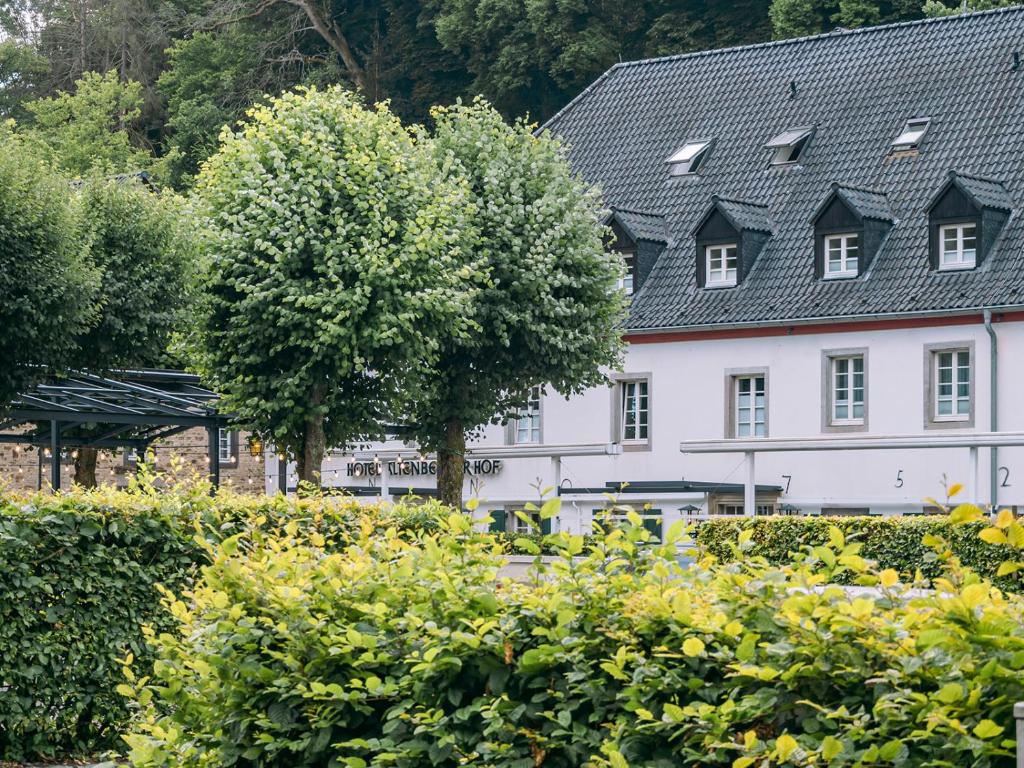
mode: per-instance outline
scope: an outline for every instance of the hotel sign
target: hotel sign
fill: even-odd
[[[381,475],[385,466],[389,475],[393,477],[410,476],[437,476],[437,460],[390,460],[386,462],[366,461],[354,461],[348,464],[346,472],[348,477],[358,477],[377,476]],[[472,459],[464,461],[466,474],[470,476],[487,476],[500,474],[504,463],[499,459]]]

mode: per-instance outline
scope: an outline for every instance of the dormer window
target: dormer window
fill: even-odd
[[[856,277],[859,273],[858,268],[860,235],[856,233],[843,233],[824,236],[825,266],[823,277],[827,279],[838,279]]]
[[[706,266],[706,287],[728,287],[735,286],[737,282],[738,252],[738,246],[734,243],[718,245],[706,246],[705,250]]]
[[[764,147],[775,150],[771,161],[771,165],[786,165],[798,162],[813,132],[813,127],[803,127],[787,130],[776,136],[766,143]]]
[[[940,270],[969,269],[976,267],[977,253],[977,226],[974,222],[940,226],[939,234],[941,249],[939,265]]]
[[[622,251],[620,254],[623,260],[625,269],[623,276],[619,282],[619,286],[627,296],[631,296],[634,292],[635,274],[635,252],[631,251]]]
[[[612,207],[603,222],[611,229],[605,239],[605,248],[623,259],[624,273],[618,285],[628,297],[639,292],[669,241],[667,225],[662,215],[623,208]]]
[[[929,118],[915,118],[906,121],[901,132],[892,142],[892,147],[894,152],[914,150],[918,148],[928,128],[930,122]]]
[[[940,188],[927,207],[929,219],[929,247],[931,267],[938,272],[970,270],[981,266],[998,244],[1000,234],[1012,211],[1013,202],[1004,186],[997,181],[950,172],[946,181]]]
[[[758,204],[721,198],[713,196],[711,205],[694,230],[697,286],[708,289],[725,288],[741,284],[753,268],[757,257],[772,234],[767,208]]]
[[[825,280],[838,280],[856,278],[864,274],[881,248],[892,226],[892,216],[886,196],[870,190],[834,184],[813,215],[811,222],[814,228],[815,276]]]
[[[712,142],[711,140],[689,141],[665,161],[669,164],[671,176],[676,176],[696,174],[703,164],[709,152]]]

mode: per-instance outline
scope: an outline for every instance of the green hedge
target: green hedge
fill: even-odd
[[[151,659],[140,628],[146,622],[159,631],[172,628],[174,620],[161,609],[157,584],[177,592],[188,587],[208,557],[207,546],[242,531],[275,530],[290,523],[308,534],[317,531],[328,548],[342,545],[367,521],[353,503],[314,499],[297,502],[276,498],[252,498],[223,493],[214,500],[197,489],[159,494],[140,490],[135,493],[100,492],[26,497],[0,496],[0,761],[83,755],[123,746],[119,736],[129,715],[124,697],[114,691],[123,680],[119,660],[130,653],[144,665]],[[416,508],[396,507],[390,514],[374,516],[372,525],[404,531],[436,528],[437,504]]]
[[[368,529],[332,553],[301,533],[274,538],[261,531],[224,544],[194,590],[166,600],[180,630],[152,638],[159,657],[150,674],[123,688],[139,706],[138,726],[128,738],[136,768],[209,768],[234,765],[265,768],[483,766],[490,768],[738,768],[910,766],[1013,767],[1012,702],[1024,699],[1024,597],[1002,594],[971,574],[951,569],[942,593],[910,598],[891,571],[875,574],[836,528],[816,557],[836,564],[769,567],[752,562],[684,568],[676,562],[680,530],[666,532],[667,545],[652,547],[642,526],[620,528],[596,539],[588,552],[582,537],[557,534],[546,541],[564,555],[530,583],[505,583],[496,576],[502,557],[492,537],[472,532],[464,515],[452,515],[438,532],[408,536]],[[878,586],[875,595],[850,595],[841,587],[814,588],[854,572],[860,584]]]
[[[725,562],[738,558],[735,546],[740,531],[751,531],[751,544],[739,558],[762,557],[776,565],[791,562],[793,554],[829,542],[829,528],[834,526],[843,532],[847,540],[862,543],[861,555],[877,562],[879,568],[892,568],[906,576],[913,576],[918,569],[929,581],[943,574],[946,564],[942,554],[924,543],[927,536],[941,537],[949,544],[948,551],[967,566],[1006,589],[1024,591],[1024,573],[1006,577],[995,576],[1000,563],[1014,558],[1011,547],[990,545],[978,538],[983,523],[955,525],[945,516],[881,517],[810,517],[781,516],[773,517],[715,519],[699,523],[696,538],[699,549]],[[848,582],[853,576],[846,574],[840,578]]]

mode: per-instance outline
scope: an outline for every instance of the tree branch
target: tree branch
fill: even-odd
[[[343,31],[333,19],[329,19],[317,8],[312,0],[277,0],[300,9],[304,12],[318,34],[339,54],[346,69],[356,85],[364,94],[368,93],[368,86],[364,71],[354,53]]]

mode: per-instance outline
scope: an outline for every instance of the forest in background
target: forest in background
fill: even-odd
[[[612,64],[621,61],[735,45],[1003,5],[1011,0],[894,0],[435,0],[0,0],[0,118],[16,120],[18,130],[50,154],[55,164],[71,175],[149,170],[161,183],[184,189],[216,144],[221,127],[237,120],[262,97],[298,85],[344,84],[360,91],[369,103],[387,100],[403,121],[428,121],[430,106],[482,94],[508,118],[523,115],[543,122]]]

